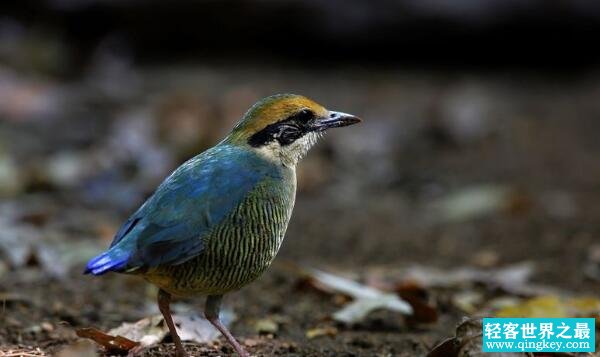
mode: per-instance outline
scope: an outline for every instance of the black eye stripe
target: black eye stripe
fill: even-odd
[[[309,122],[315,118],[315,114],[309,109],[303,109],[298,112],[281,121],[269,125],[249,138],[248,144],[254,147],[259,147],[267,144],[275,140],[278,140],[280,144],[284,146],[292,143],[301,137],[309,131]]]

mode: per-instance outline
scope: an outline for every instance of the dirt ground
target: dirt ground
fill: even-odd
[[[342,71],[305,75],[299,70],[244,70],[218,67],[171,70],[151,68],[134,72],[137,86],[123,89],[123,98],[106,98],[102,89],[82,83],[43,82],[47,88],[60,88],[63,98],[50,110],[56,118],[24,119],[19,108],[3,112],[2,132],[4,153],[13,163],[22,184],[4,189],[0,271],[0,344],[2,352],[17,349],[70,356],[91,352],[89,346],[75,335],[76,328],[95,327],[104,331],[157,313],[154,289],[136,277],[113,274],[97,278],[81,275],[84,261],[108,244],[119,224],[174,166],[192,153],[212,145],[256,98],[275,92],[291,90],[304,93],[338,109],[358,114],[366,120],[360,126],[328,135],[300,166],[297,204],[284,245],[273,267],[256,282],[226,297],[225,305],[236,314],[231,330],[253,355],[340,356],[425,356],[440,342],[455,335],[456,327],[466,317],[491,316],[502,309],[501,300],[514,305],[540,295],[595,298],[600,292],[600,226],[600,164],[599,77],[590,77],[556,81],[530,75],[504,76],[441,74],[431,75],[396,72],[374,74]],[[407,318],[399,313],[379,309],[351,326],[334,321],[332,314],[350,301],[349,297],[317,288],[290,266],[314,267],[395,293],[414,283],[420,299],[435,312],[434,322]],[[531,293],[470,279],[448,284],[406,280],[404,274],[410,267],[435,268],[446,273],[462,267],[492,272],[524,261],[534,268],[524,287],[544,287]],[[222,338],[210,344],[185,343],[191,355],[221,356],[233,354]],[[205,118],[198,136],[186,141],[181,138],[190,126],[189,117],[218,117],[217,125]],[[142,356],[162,356],[174,350],[168,336],[164,342],[142,351]],[[275,321],[276,328],[262,333],[256,324],[262,320]],[[182,301],[188,306],[202,310],[203,298]],[[318,327],[330,332],[308,338],[307,332]],[[476,296],[471,304],[458,304],[459,296]],[[314,89],[311,80],[319,77],[325,86]],[[576,312],[598,318],[598,311]],[[18,79],[25,89],[33,80]],[[454,355],[479,355],[461,350]],[[119,142],[119,135],[127,139],[128,147]],[[103,350],[93,345],[91,350],[103,354]]]

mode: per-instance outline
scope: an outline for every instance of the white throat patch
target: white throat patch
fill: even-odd
[[[254,149],[261,155],[271,161],[291,168],[295,167],[299,160],[303,158],[311,147],[314,145],[323,134],[323,132],[310,132],[288,145],[282,146],[276,139],[266,145],[261,146]]]

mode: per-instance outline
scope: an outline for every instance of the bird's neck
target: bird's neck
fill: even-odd
[[[248,143],[248,135],[243,135],[238,130],[234,130],[220,143],[222,144],[239,146],[254,151],[265,159],[275,164],[282,165],[294,170],[297,164],[307,153],[310,148],[315,145],[318,140],[323,134],[322,132],[312,132],[307,134],[287,145],[281,145],[279,141],[275,140],[257,147],[250,146]]]
[[[259,155],[268,161],[274,164],[279,165],[286,167],[295,171],[296,166],[302,155],[298,154],[298,153],[281,150],[281,147],[275,143],[271,143],[257,148],[253,148]]]
[[[252,147],[246,143],[237,143],[237,145],[243,145],[249,149],[254,151],[266,160],[274,164],[281,165],[293,170],[294,170],[299,161],[306,155],[308,151],[317,141],[321,135],[320,133],[310,133],[288,145],[282,145],[276,140],[273,141],[258,147]],[[230,143],[232,141],[225,139]]]

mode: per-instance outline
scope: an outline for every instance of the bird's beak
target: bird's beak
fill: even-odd
[[[355,116],[346,113],[333,111],[329,111],[329,115],[327,117],[317,120],[315,127],[315,131],[323,131],[331,128],[342,127],[352,125],[361,122],[361,119]]]

